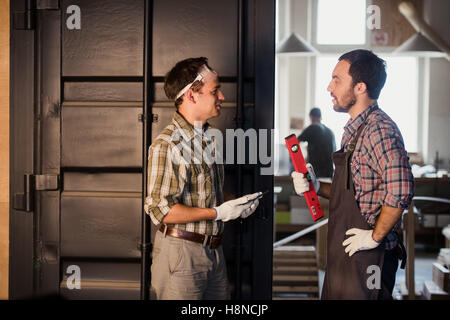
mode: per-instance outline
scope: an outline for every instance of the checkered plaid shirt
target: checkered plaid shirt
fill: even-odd
[[[358,129],[366,121],[366,125],[355,147],[351,162],[351,169],[355,192],[355,198],[363,216],[371,227],[375,226],[382,205],[405,209],[409,207],[414,193],[414,182],[408,157],[406,152],[401,134],[395,123],[375,103],[362,113],[354,120],[350,119],[345,126],[341,146],[345,151],[349,151],[349,144],[355,137]],[[401,218],[385,239],[387,250],[394,248],[398,244],[397,231],[401,223]]]
[[[223,190],[224,172],[223,165],[215,162],[205,161],[204,156],[205,147],[215,150],[211,141],[201,130],[196,129],[185,120],[181,114],[176,111],[170,124],[162,131],[149,148],[148,165],[148,192],[144,206],[145,211],[150,215],[152,222],[157,226],[174,205],[178,203],[191,207],[210,208],[220,205],[223,201]],[[179,229],[208,235],[217,235],[223,233],[223,221],[204,220],[185,224],[166,224]],[[185,152],[190,150],[191,161]],[[205,129],[210,125],[206,124]]]

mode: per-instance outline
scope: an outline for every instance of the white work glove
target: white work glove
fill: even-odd
[[[293,182],[295,191],[299,196],[303,196],[305,192],[309,191],[309,182],[305,176],[304,174],[294,171],[291,175],[293,179]],[[317,193],[320,187],[320,183],[316,178],[314,170],[312,165],[308,163],[306,166],[312,181],[315,190]]]
[[[259,200],[255,199],[262,193],[257,191],[257,193],[246,195],[242,197],[232,200],[226,202],[219,206],[214,208],[216,211],[216,216],[215,220],[221,220],[225,222],[231,220],[233,220],[239,217],[246,218],[252,214],[256,209],[259,204]]]
[[[355,228],[347,230],[346,235],[353,235],[345,240],[342,244],[346,246],[345,251],[351,257],[355,252],[365,250],[370,250],[376,248],[381,243],[375,241],[372,236],[374,230],[366,230]]]

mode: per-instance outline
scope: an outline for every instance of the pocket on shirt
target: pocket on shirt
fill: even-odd
[[[195,164],[191,165],[191,179],[192,189],[194,192],[198,192],[202,189],[201,186],[207,187],[207,185],[211,183],[211,181],[210,168],[206,166],[207,167],[206,169],[204,165],[198,164]]]
[[[209,207],[211,203],[211,199],[213,190],[212,185],[212,180],[210,172],[210,169],[207,165],[193,164],[190,169],[191,171],[189,190],[190,195],[193,206],[202,207],[202,208]]]

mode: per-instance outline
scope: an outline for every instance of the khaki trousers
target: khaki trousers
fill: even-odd
[[[152,254],[151,279],[151,289],[158,300],[224,300],[230,298],[227,279],[226,266],[222,246],[216,249],[212,249],[205,247],[201,244],[186,240],[168,236],[164,236],[162,232],[158,231],[155,236],[154,246]]]

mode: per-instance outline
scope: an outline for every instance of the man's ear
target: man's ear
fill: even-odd
[[[184,95],[186,99],[192,103],[196,103],[197,99],[196,100],[196,96],[193,90],[192,89],[188,89],[185,93]]]
[[[356,96],[357,95],[359,95],[363,94],[367,92],[367,87],[365,83],[364,82],[360,82],[356,84],[354,88]]]

